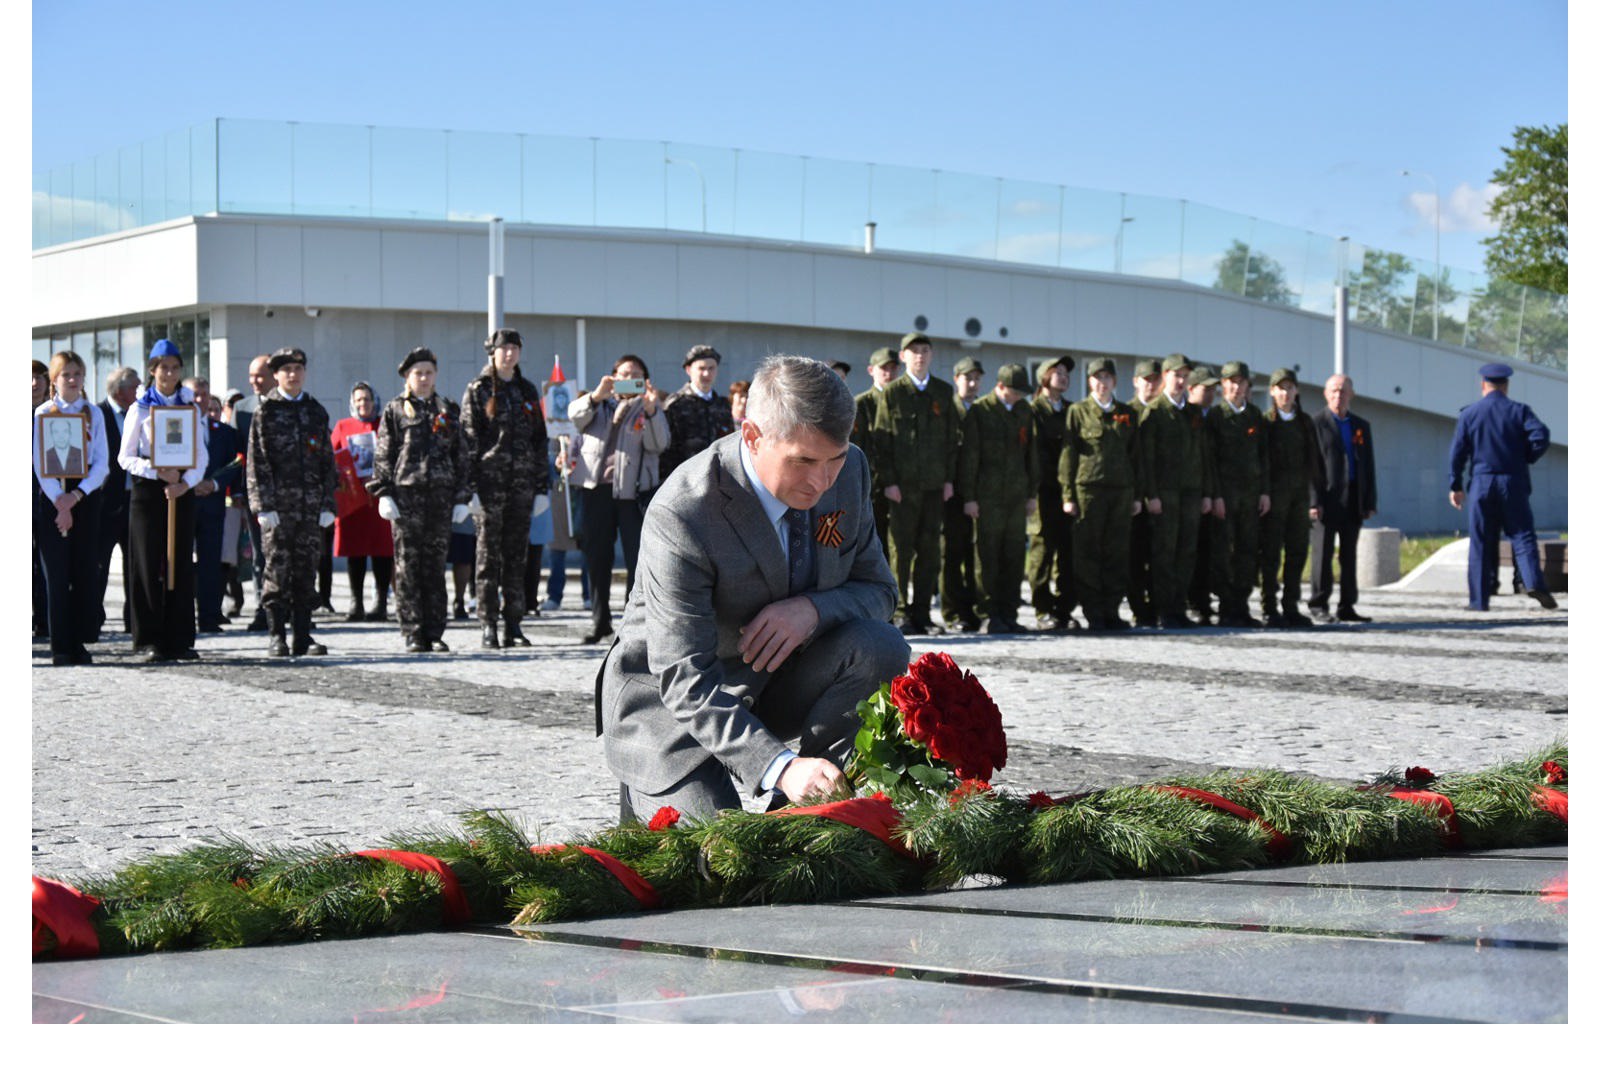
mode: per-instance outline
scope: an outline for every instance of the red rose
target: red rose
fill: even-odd
[[[1413,766],[1406,769],[1404,773],[1405,780],[1410,783],[1420,785],[1426,785],[1432,782],[1436,776],[1427,768],[1419,766]]]
[[[1565,781],[1567,776],[1565,770],[1556,761],[1544,761],[1541,768],[1544,773],[1546,784],[1555,784]]]
[[[648,829],[657,832],[663,831],[675,825],[681,819],[681,813],[673,807],[665,806],[657,811],[648,824]]]

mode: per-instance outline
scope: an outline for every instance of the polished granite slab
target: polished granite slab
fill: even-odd
[[[531,1022],[899,1022],[1413,1021],[1559,1021],[1567,1018],[1567,910],[1564,855],[1546,849],[1176,878],[963,890],[833,904],[660,912],[518,930],[488,926],[384,938],[38,964],[33,967],[34,1021]]]

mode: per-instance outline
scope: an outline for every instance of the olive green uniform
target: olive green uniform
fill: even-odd
[[[931,625],[929,612],[940,569],[939,557],[945,485],[954,482],[960,421],[953,385],[930,375],[921,391],[907,373],[885,386],[873,423],[873,444],[883,487],[898,487],[902,500],[889,503],[889,560],[899,587],[899,610],[906,620],[926,627]]]
[[[1008,411],[997,395],[988,394],[974,402],[964,415],[956,492],[965,500],[976,501],[979,511],[974,523],[978,581],[978,615],[1015,624],[1021,600],[1026,540],[1026,502],[1038,494],[1040,460],[1034,414],[1030,403],[1020,400]]]
[[[1027,576],[1033,606],[1042,621],[1047,615],[1061,624],[1067,623],[1078,601],[1075,590],[1072,544],[1074,525],[1062,510],[1063,484],[1058,474],[1066,430],[1068,406],[1064,402],[1058,411],[1047,395],[1038,395],[1030,402],[1037,426],[1041,476],[1038,488],[1038,508],[1027,520]]]
[[[1071,539],[1076,595],[1091,628],[1104,628],[1118,618],[1119,606],[1129,587],[1129,549],[1133,522],[1132,507],[1138,487],[1138,427],[1134,408],[1117,400],[1104,410],[1092,396],[1071,404],[1066,413],[1063,447],[1058,465],[1059,483],[1075,511]]]
[[[1146,499],[1160,498],[1161,514],[1151,516],[1151,579],[1153,608],[1163,623],[1183,623],[1185,595],[1194,569],[1202,497],[1211,495],[1206,460],[1201,409],[1195,404],[1178,407],[1163,391],[1145,408],[1139,423],[1139,468],[1144,484],[1140,494]]]
[[[1144,512],[1132,518],[1129,548],[1129,573],[1127,581],[1127,597],[1136,625],[1151,625],[1157,620],[1152,598],[1150,552],[1150,517]],[[1127,403],[1137,429],[1146,405],[1135,397]],[[1136,495],[1142,494],[1142,489],[1136,489]]]
[[[873,511],[881,545],[888,546],[888,525],[889,503],[883,495],[883,483],[875,456],[872,429],[881,400],[882,392],[875,386],[855,397],[856,415],[850,441],[859,447],[866,456],[871,483],[871,496]]]
[[[964,511],[965,499],[958,489],[944,505],[944,521],[941,570],[939,587],[941,616],[947,627],[965,626],[969,629],[976,629],[978,591],[973,520]],[[963,429],[967,407],[958,396],[955,401]],[[960,436],[958,431],[958,456]]]
[[[1266,417],[1272,508],[1262,522],[1260,568],[1262,611],[1269,616],[1279,613],[1279,568],[1282,563],[1282,615],[1298,615],[1301,579],[1309,551],[1310,531],[1310,486],[1315,464],[1316,434],[1309,417],[1297,409],[1294,419],[1284,420],[1275,407]]]
[[[1204,422],[1216,473],[1217,497],[1224,502],[1224,515],[1212,524],[1211,559],[1211,587],[1218,597],[1219,616],[1228,621],[1248,617],[1248,603],[1257,572],[1261,521],[1258,503],[1270,484],[1270,465],[1266,421],[1259,408],[1247,402],[1237,413],[1224,398],[1212,406]]]

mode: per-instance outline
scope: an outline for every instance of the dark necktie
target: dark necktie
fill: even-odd
[[[810,534],[809,511],[790,508],[785,515],[788,534],[788,554],[789,592],[792,597],[810,588],[813,556]]]

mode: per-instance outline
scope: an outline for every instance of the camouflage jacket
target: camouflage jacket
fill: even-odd
[[[1270,462],[1266,420],[1259,409],[1248,401],[1237,414],[1226,400],[1219,400],[1206,415],[1205,426],[1216,476],[1216,493],[1230,497],[1258,497],[1270,490]]]
[[[1293,420],[1284,420],[1275,407],[1266,415],[1266,429],[1270,467],[1269,491],[1275,495],[1291,496],[1304,500],[1309,499],[1316,461],[1317,439],[1310,417],[1297,407]],[[1274,509],[1279,508],[1279,502],[1274,500]]]
[[[973,402],[967,409],[962,421],[957,483],[957,494],[964,501],[977,501],[981,505],[994,502],[1019,504],[1038,495],[1040,480],[1040,455],[1037,439],[1036,416],[1030,403],[1021,399],[1008,411],[998,397],[991,393]]]
[[[1203,429],[1205,417],[1197,404],[1187,404],[1180,410],[1165,393],[1161,393],[1143,409],[1138,426],[1139,471],[1143,482],[1140,494],[1144,498],[1159,497],[1164,490],[1191,491],[1207,497],[1214,494],[1208,446]]]
[[[1139,485],[1138,470],[1138,433],[1137,416],[1128,404],[1114,400],[1109,411],[1103,409],[1092,396],[1073,403],[1067,410],[1065,440],[1058,466],[1058,472],[1064,495],[1074,503],[1079,503],[1078,492],[1079,488],[1137,489]]]
[[[690,385],[686,384],[680,390],[665,399],[664,406],[671,440],[660,456],[660,477],[664,481],[678,465],[706,448],[717,439],[733,432],[734,428],[730,402],[727,397],[714,393],[709,401],[701,399]]]
[[[298,400],[289,400],[275,387],[264,397],[250,422],[246,470],[250,509],[258,515],[276,511],[281,517],[316,519],[322,511],[335,511],[334,493],[338,480],[330,437],[330,420],[324,407],[309,394],[303,392]]]
[[[881,395],[873,427],[873,453],[878,465],[878,476],[883,486],[898,486],[903,493],[940,489],[946,482],[955,483],[961,416],[953,385],[930,375],[925,389],[919,392],[909,375],[903,375],[887,385]]]
[[[514,479],[531,481],[535,495],[549,492],[548,437],[538,387],[523,376],[519,367],[508,381],[501,381],[491,365],[487,367],[466,387],[460,407],[466,457],[468,496],[479,491],[485,481],[500,483]]]
[[[391,400],[383,411],[376,438],[373,477],[365,485],[374,498],[392,494],[395,488],[440,490],[454,503],[468,503],[472,493],[468,480],[467,455],[459,408],[454,402],[437,394],[425,399],[402,395]]]
[[[1058,412],[1047,396],[1041,392],[1029,401],[1033,410],[1038,431],[1038,441],[1040,456],[1040,491],[1042,496],[1059,498],[1062,493],[1062,485],[1058,470],[1066,432],[1069,404],[1064,403]]]

